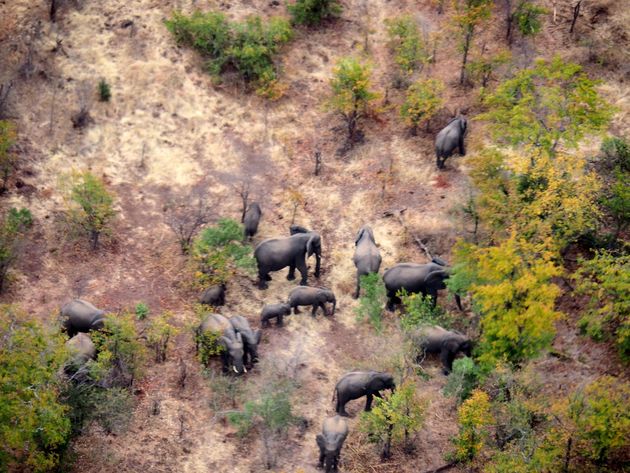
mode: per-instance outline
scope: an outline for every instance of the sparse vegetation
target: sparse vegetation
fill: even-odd
[[[442,108],[443,101],[441,96],[445,86],[439,80],[433,79],[426,79],[415,82],[408,88],[405,101],[400,110],[401,115],[411,127],[412,133],[415,136],[418,126],[425,122],[428,129],[431,118]]]
[[[102,102],[109,102],[111,98],[111,88],[110,86],[105,79],[101,79],[98,85],[98,90],[99,100]]]
[[[173,319],[173,314],[169,312],[164,312],[159,316],[152,319],[149,323],[146,330],[146,338],[148,347],[154,352],[154,358],[156,363],[162,363],[166,361],[169,347],[172,343],[172,339],[179,331],[176,327],[172,325],[170,321]]]
[[[19,209],[11,208],[4,216],[3,220],[0,223],[0,294],[5,288],[9,270],[19,256],[21,247],[25,234],[32,224],[32,215],[28,209]]]
[[[313,26],[319,25],[323,21],[327,19],[336,17],[340,15],[342,11],[342,7],[338,0],[295,0],[295,2],[287,4],[287,8],[292,18],[293,24]]]
[[[389,46],[392,50],[394,54],[394,60],[404,74],[409,75],[415,72],[421,72],[424,66],[430,61],[431,57],[427,51],[426,40],[424,39],[416,21],[410,16],[400,16],[385,21],[389,40]]]
[[[149,307],[143,302],[138,302],[135,307],[135,311],[136,319],[139,320],[144,320],[147,316],[149,313]]]
[[[473,44],[473,40],[477,31],[491,16],[491,8],[492,2],[488,0],[465,0],[454,3],[456,11],[452,21],[458,38],[458,46],[462,54],[462,62],[459,83],[463,85],[465,83],[469,52]]]
[[[482,54],[478,59],[470,60],[467,65],[467,69],[468,77],[471,81],[480,83],[481,87],[485,89],[488,86],[496,72],[503,66],[510,63],[512,57],[509,51],[500,51],[495,54],[487,55]]]
[[[363,320],[367,319],[378,333],[382,328],[382,314],[385,301],[385,288],[381,276],[377,273],[370,274],[361,276],[360,286],[363,294],[359,301],[359,305],[356,310],[358,320]]]
[[[423,325],[438,325],[448,329],[452,324],[452,319],[448,312],[439,306],[435,305],[430,295],[424,296],[421,294],[409,294],[403,289],[399,295],[405,310],[400,319],[401,327],[404,331],[409,333]]]
[[[18,155],[11,150],[16,141],[17,137],[15,126],[12,122],[6,120],[0,120],[0,172],[2,176],[2,188],[0,189],[0,193],[6,192],[9,178],[15,167],[18,157]]]
[[[480,372],[479,368],[475,363],[472,358],[464,357],[454,361],[452,371],[449,376],[443,391],[446,396],[451,396],[456,398],[460,404],[464,401],[469,398],[472,392],[478,385],[480,378]]]
[[[489,428],[493,421],[489,396],[483,391],[479,390],[475,390],[467,400],[462,403],[458,410],[459,434],[453,441],[456,449],[452,457],[457,461],[465,463],[472,461],[486,445],[490,438],[490,432]]]

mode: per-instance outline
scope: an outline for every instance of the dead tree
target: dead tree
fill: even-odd
[[[403,228],[412,238],[415,242],[426,255],[431,262],[433,260],[433,256],[428,248],[421,239],[412,232],[406,224],[403,219],[403,214],[407,209],[405,208],[398,211],[388,211],[384,212],[383,216],[386,217],[396,217],[396,218]]]
[[[576,4],[574,5],[573,10],[573,16],[571,25],[569,33],[573,34],[576,23],[580,13],[581,5],[583,0],[578,0]]]
[[[240,197],[242,204],[241,222],[243,224],[248,205],[248,201],[250,193],[250,183],[247,181],[242,181],[238,187],[235,187],[236,191]]]
[[[192,244],[193,239],[197,233],[203,226],[209,222],[213,214],[213,210],[208,200],[205,190],[201,188],[197,188],[192,190],[189,194],[179,199],[170,201],[165,207],[165,219],[166,223],[176,235],[181,248],[182,254],[188,254]]]
[[[13,81],[9,81],[3,84],[0,84],[0,119],[7,117],[8,99],[11,90],[13,86]]]
[[[90,111],[93,101],[93,89],[89,81],[82,81],[77,85],[76,89],[78,105],[79,109],[71,118],[74,128],[81,129],[94,121],[90,115]]]
[[[321,155],[321,151],[318,149],[314,152],[315,166],[314,172],[315,176],[319,176],[319,175],[321,171],[322,160]]]

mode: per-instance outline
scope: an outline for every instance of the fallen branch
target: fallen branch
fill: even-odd
[[[421,239],[414,234],[405,223],[401,215],[408,209],[406,208],[396,211],[388,211],[384,212],[383,217],[390,217],[395,216],[403,228],[412,238],[415,242],[420,248],[427,256],[429,260],[433,261],[433,256],[428,248],[421,240]]]
[[[451,468],[452,468],[458,464],[458,462],[451,462],[451,463],[444,465],[436,469],[431,470],[427,470],[426,472],[423,473],[439,473],[443,471],[445,471]]]

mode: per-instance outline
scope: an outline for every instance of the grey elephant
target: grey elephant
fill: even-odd
[[[383,278],[387,293],[388,300],[387,305],[387,309],[391,311],[395,309],[395,304],[400,303],[400,299],[397,295],[398,291],[404,289],[409,293],[420,293],[426,296],[431,296],[433,305],[436,306],[438,291],[446,288],[445,280],[449,277],[450,271],[443,261],[435,259],[430,263],[425,264],[407,263],[400,263],[385,271]],[[461,301],[459,295],[455,294],[455,300],[461,311]]]
[[[75,299],[64,305],[61,309],[61,322],[63,327],[71,338],[79,332],[88,332],[91,330],[99,330],[103,328],[106,315],[104,311],[97,308],[89,302],[79,299]]]
[[[364,225],[359,231],[355,239],[355,250],[353,258],[354,263],[357,269],[357,279],[356,290],[354,296],[355,300],[360,294],[360,277],[372,273],[378,273],[382,260],[379,249],[376,244],[373,232],[370,226]]]
[[[277,304],[269,304],[264,306],[261,315],[261,326],[265,327],[270,325],[269,319],[277,318],[276,326],[283,326],[283,317],[289,315],[291,312],[291,308],[289,304],[285,303],[279,303]]]
[[[225,304],[225,299],[226,285],[222,283],[218,285],[213,285],[205,290],[200,297],[199,302],[202,304],[214,306],[221,306]]]
[[[458,147],[460,156],[465,156],[465,151],[464,140],[467,129],[467,122],[466,118],[460,115],[450,120],[445,128],[444,128],[437,134],[435,144],[436,158],[436,162],[438,169],[443,169],[446,159],[453,155],[454,152]]]
[[[337,471],[341,448],[348,434],[348,425],[346,419],[338,415],[328,418],[324,420],[322,428],[322,433],[316,436],[316,442],[320,450],[318,468],[325,468],[326,473]]]
[[[395,387],[394,377],[387,373],[375,371],[354,371],[346,374],[340,379],[336,385],[333,400],[336,398],[336,411],[339,415],[348,416],[345,407],[346,403],[350,401],[366,395],[366,402],[365,411],[370,411],[373,398],[373,396],[382,397],[380,391],[387,389],[394,391]]]
[[[257,232],[259,223],[262,213],[260,205],[254,201],[247,209],[244,215],[243,221],[244,225],[244,236],[246,240],[250,240]]]
[[[287,237],[267,239],[258,244],[254,252],[254,256],[257,262],[259,280],[258,284],[260,289],[267,289],[267,281],[271,280],[269,272],[280,270],[288,266],[289,270],[287,280],[294,280],[296,267],[301,273],[301,285],[307,285],[307,272],[306,259],[315,253],[316,258],[316,264],[315,277],[319,279],[321,262],[321,236],[316,232],[308,231],[304,233],[300,232]]]
[[[228,320],[236,332],[242,336],[244,351],[243,361],[245,365],[253,366],[252,365],[258,362],[258,352],[257,348],[260,342],[262,333],[260,329],[253,330],[250,326],[248,320],[242,316],[237,315],[232,317]]]
[[[334,315],[336,308],[336,298],[334,294],[330,289],[317,287],[299,286],[290,291],[289,296],[289,305],[291,309],[293,309],[295,314],[299,313],[298,306],[312,306],[312,316],[315,316],[318,308],[322,308],[323,314],[327,316],[326,303],[332,303],[332,310],[330,315]]]
[[[457,354],[461,352],[467,357],[471,357],[472,347],[473,345],[471,339],[460,332],[447,330],[439,326],[428,326],[419,328],[413,337],[420,348],[426,353],[439,353],[443,368],[444,374],[449,374],[452,370],[452,364]]]
[[[227,318],[219,314],[208,314],[196,330],[197,340],[197,349],[202,342],[203,335],[207,333],[215,333],[219,335],[218,342],[223,349],[221,353],[222,363],[224,372],[228,372],[230,367],[237,375],[248,372],[243,363],[244,353],[244,346],[241,334],[237,332]]]
[[[96,348],[90,337],[85,333],[79,332],[71,338],[65,344],[69,351],[70,356],[67,364],[66,365],[66,372],[70,371],[73,372],[77,370],[90,360],[96,358]]]

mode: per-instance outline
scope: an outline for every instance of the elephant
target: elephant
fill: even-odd
[[[449,276],[449,270],[442,260],[434,258],[432,262],[427,264],[405,263],[400,263],[385,271],[383,278],[385,285],[388,299],[387,306],[388,310],[393,311],[396,303],[401,302],[397,295],[401,289],[405,289],[409,293],[420,293],[426,296],[431,296],[434,307],[437,302],[438,290],[447,288],[444,282]],[[460,296],[455,293],[455,299],[458,306],[462,311]]]
[[[269,326],[270,324],[269,320],[273,318],[277,318],[277,326],[283,326],[283,317],[291,314],[291,308],[289,304],[285,303],[279,303],[277,304],[269,304],[264,306],[261,315],[261,326]]]
[[[470,357],[472,350],[472,342],[470,338],[459,332],[455,331],[449,331],[439,326],[426,326],[420,328],[414,335],[415,343],[426,353],[439,353],[443,368],[443,374],[448,375],[452,370],[453,359],[461,351],[465,356]]]
[[[359,231],[355,239],[355,252],[353,258],[354,263],[357,269],[357,283],[354,298],[358,298],[360,294],[360,277],[372,273],[378,273],[379,271],[382,259],[378,248],[375,242],[374,236],[371,227],[364,225]]]
[[[63,328],[67,331],[68,335],[72,337],[80,332],[88,332],[91,330],[99,330],[104,327],[105,315],[105,311],[98,309],[89,302],[79,299],[75,299],[64,305],[61,310],[61,319]]]
[[[324,420],[322,428],[322,433],[316,436],[316,442],[320,450],[318,468],[325,468],[326,473],[337,471],[341,448],[348,434],[348,427],[347,420],[343,417],[337,415]]]
[[[309,231],[305,233],[300,232],[287,237],[267,239],[258,244],[254,252],[254,256],[257,262],[259,279],[258,285],[260,289],[267,289],[267,281],[272,280],[268,272],[277,271],[289,266],[288,280],[294,280],[296,267],[301,273],[301,285],[307,285],[307,272],[306,259],[314,253],[316,257],[316,264],[315,277],[319,279],[321,262],[321,236],[316,232]]]
[[[239,315],[230,317],[229,321],[236,333],[241,335],[243,340],[244,350],[243,362],[246,365],[252,366],[253,364],[258,362],[258,353],[257,348],[260,342],[262,333],[261,329],[252,330],[247,319]]]
[[[246,240],[250,240],[257,232],[259,223],[262,213],[260,205],[254,201],[247,209],[244,215],[243,221],[244,225],[244,236]]]
[[[198,348],[201,341],[201,336],[207,332],[219,334],[218,343],[224,348],[221,353],[222,363],[224,372],[228,372],[230,363],[234,372],[239,375],[248,371],[243,363],[244,355],[244,345],[242,335],[236,332],[229,320],[225,317],[219,314],[208,314],[196,331]]]
[[[462,157],[466,155],[464,144],[464,140],[467,129],[467,121],[465,117],[459,115],[448,122],[447,126],[442,129],[437,135],[435,144],[436,158],[436,162],[438,169],[443,169],[445,162],[448,157],[452,156],[456,148],[459,148],[459,153]]]
[[[325,288],[302,286],[300,286],[293,289],[289,294],[289,305],[291,309],[293,309],[295,314],[299,314],[298,306],[312,306],[312,316],[314,317],[318,308],[321,307],[325,315],[327,316],[326,303],[333,303],[331,315],[334,315],[336,307],[336,298],[334,294],[330,289]]]
[[[66,367],[66,372],[74,372],[83,366],[90,360],[96,358],[96,348],[89,335],[80,332],[68,340],[65,344],[70,353],[70,357]]]
[[[226,287],[225,283],[222,283],[218,285],[213,285],[205,290],[200,297],[199,302],[203,304],[214,306],[221,306],[225,304],[225,297]]]
[[[395,387],[394,377],[387,373],[375,371],[356,371],[347,373],[340,379],[336,385],[333,400],[337,397],[336,408],[336,412],[340,415],[348,417],[345,407],[347,402],[365,396],[367,396],[365,410],[370,412],[373,396],[382,397],[380,391],[387,389],[394,393]]]

